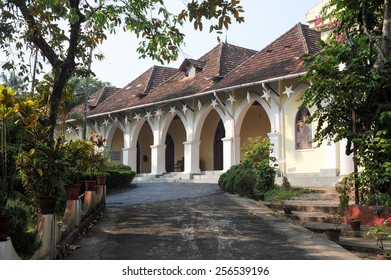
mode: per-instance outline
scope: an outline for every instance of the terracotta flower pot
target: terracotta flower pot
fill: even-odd
[[[335,242],[339,242],[339,238],[341,233],[341,230],[339,229],[326,229],[324,233],[327,239],[329,239],[331,241]]]
[[[81,185],[82,184],[73,184],[69,185],[65,185],[66,195],[67,200],[77,200],[79,196]]]
[[[350,223],[351,227],[353,231],[360,231],[360,229],[361,221],[359,220],[351,220]]]
[[[106,176],[97,176],[97,185],[106,185]]]
[[[96,181],[86,181],[84,182],[85,184],[85,190],[88,191],[95,191],[96,189]]]
[[[56,203],[57,201],[57,197],[51,196],[40,196],[42,197],[38,197],[38,204],[40,211],[41,214],[54,214],[55,210]]]
[[[8,231],[11,224],[11,222],[12,216],[8,215],[3,216],[2,214],[0,217],[0,242],[2,241],[6,241],[8,237]]]

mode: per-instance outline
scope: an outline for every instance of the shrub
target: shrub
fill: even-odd
[[[11,238],[12,243],[15,250],[19,256],[25,259],[30,259],[34,255],[35,251],[40,248],[41,244],[37,237],[37,231],[35,230],[29,231],[28,227],[30,219],[29,219],[31,211],[29,207],[22,202],[18,200],[8,200],[6,207],[6,212],[8,215],[12,215],[11,225],[9,231],[9,235]]]
[[[257,175],[257,181],[258,179],[257,186],[258,190],[264,193],[265,192],[271,189],[275,186],[275,180],[276,172],[275,168],[271,166],[267,163],[266,162],[262,165],[258,166],[258,167],[255,171]]]
[[[256,173],[251,169],[243,165],[234,165],[225,173],[220,176],[219,180],[219,184],[220,188],[227,192],[232,193],[236,193],[240,195],[253,195],[254,191],[257,186],[257,180]]]
[[[112,189],[116,188],[130,186],[131,182],[137,173],[130,168],[132,167],[122,164],[116,164],[110,163],[107,170],[108,175],[107,177],[106,184],[108,189]]]
[[[270,152],[271,152],[269,139],[257,137],[250,139],[249,144],[246,145],[243,150],[245,154],[242,164],[232,166],[227,172],[221,175],[218,182],[220,187],[225,191],[231,193],[236,193],[240,195],[252,195],[255,193],[263,193],[274,187],[276,172],[275,167],[270,165],[276,160],[272,157],[270,157]]]

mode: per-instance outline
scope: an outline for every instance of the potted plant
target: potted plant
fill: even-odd
[[[349,200],[351,191],[354,187],[354,179],[350,176],[346,176],[338,181],[335,186],[335,189],[339,196],[339,198],[341,206],[347,207],[348,205]]]
[[[91,142],[82,140],[83,139],[76,139],[78,140],[73,140],[68,143],[66,158],[67,166],[65,170],[65,188],[68,200],[77,200],[79,196],[80,191],[83,179],[82,172],[89,170],[92,165],[91,161],[93,156],[93,146]]]
[[[27,144],[17,157],[17,164],[19,175],[25,188],[27,195],[32,199],[35,204],[39,206],[42,214],[50,214],[54,213],[54,208],[58,197],[63,189],[64,181],[64,170],[66,170],[67,164],[66,160],[67,142],[62,134],[55,139],[50,139],[50,134],[49,127],[42,125],[39,121],[33,126],[28,129],[26,138]]]
[[[105,185],[106,183],[107,170],[108,156],[107,152],[105,149],[105,143],[109,141],[106,139],[93,132],[91,132],[90,142],[94,145],[94,154],[92,163],[94,172],[96,173],[97,185]]]
[[[5,212],[7,202],[11,192],[11,185],[8,179],[8,156],[7,149],[8,151],[7,141],[8,125],[7,125],[11,118],[13,118],[17,112],[17,109],[14,98],[15,92],[8,88],[0,84],[0,148],[1,160],[0,195],[0,241],[3,241],[7,240],[8,234],[8,230],[10,226],[11,219],[11,215],[7,215],[6,210]]]
[[[334,242],[339,242],[339,238],[341,233],[341,229],[339,229],[339,227],[343,221],[345,215],[346,209],[345,207],[339,206],[338,209],[331,214],[325,215],[323,218],[323,222],[328,223],[332,223],[336,227],[332,228],[326,229],[324,233],[326,237],[330,240]]]
[[[381,259],[391,259],[391,254],[387,253],[384,248],[384,244],[383,241],[389,239],[391,239],[391,217],[385,219],[384,218],[380,219],[379,224],[374,227],[367,232],[367,235],[375,237],[377,246],[378,246],[381,251],[382,252],[377,255]]]

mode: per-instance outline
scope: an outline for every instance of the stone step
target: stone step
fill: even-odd
[[[307,213],[313,213],[311,212],[319,213],[323,213],[323,216],[328,213],[332,213],[336,211],[338,208],[338,203],[326,203],[323,201],[315,202],[317,201],[310,201],[306,202],[300,201],[301,202],[293,201],[284,201],[284,206],[289,206],[292,210],[293,211]],[[270,203],[265,205],[274,210],[283,210],[283,205]]]

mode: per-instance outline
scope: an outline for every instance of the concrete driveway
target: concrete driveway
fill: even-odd
[[[201,259],[230,260],[256,259],[279,260],[293,259],[297,260],[318,259],[359,259],[355,255],[332,242],[305,229],[274,213],[262,203],[222,192],[217,185],[209,184],[165,183],[140,183],[130,190],[118,192],[107,197],[107,208],[103,215],[103,219],[90,231],[75,244],[81,246],[65,259],[89,260],[125,260],[129,259],[180,260],[197,260]]]

